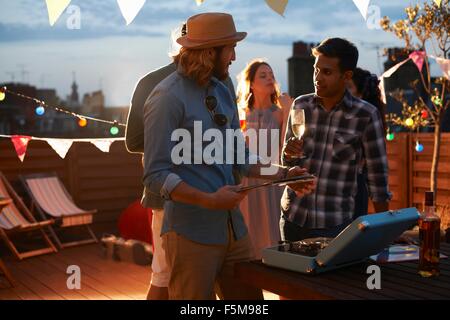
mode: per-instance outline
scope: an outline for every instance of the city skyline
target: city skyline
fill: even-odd
[[[404,45],[393,36],[379,29],[370,29],[352,1],[325,0],[320,3],[310,0],[289,2],[284,18],[269,9],[263,0],[226,1],[206,0],[201,6],[197,6],[194,0],[172,0],[161,3],[148,0],[131,25],[126,26],[115,1],[104,0],[88,3],[78,0],[73,0],[71,4],[80,7],[80,30],[71,30],[66,27],[66,22],[71,16],[70,12],[64,13],[54,27],[49,27],[45,1],[22,0],[13,2],[1,0],[0,27],[0,58],[3,62],[0,66],[0,82],[11,82],[13,72],[16,82],[25,82],[40,88],[55,88],[59,96],[64,99],[69,94],[73,78],[72,73],[76,71],[76,79],[81,97],[86,93],[102,89],[105,95],[107,106],[127,106],[135,84],[144,74],[169,62],[170,32],[189,16],[200,12],[217,11],[228,12],[234,16],[238,30],[247,31],[249,36],[237,46],[237,59],[230,68],[230,73],[236,86],[236,76],[251,59],[258,57],[267,58],[273,69],[283,91],[287,91],[287,59],[292,56],[292,46],[294,41],[317,42],[327,37],[345,37],[354,42],[360,50],[360,66],[380,75],[385,57],[377,57],[377,48]],[[372,0],[371,5],[378,7],[382,16],[387,15],[395,20],[404,17],[405,0],[394,0],[386,4],[379,0]]]

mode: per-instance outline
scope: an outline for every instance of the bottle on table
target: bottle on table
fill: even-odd
[[[439,276],[440,240],[440,218],[436,215],[435,210],[434,193],[431,191],[426,191],[425,196],[424,210],[419,220],[420,249],[419,268],[419,274],[424,277]]]

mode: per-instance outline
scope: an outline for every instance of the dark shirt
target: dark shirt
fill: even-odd
[[[298,198],[292,189],[286,188],[281,201],[282,213],[290,221],[302,226],[313,228],[330,228],[351,220],[354,212],[354,199],[357,189],[356,177],[361,159],[364,155],[367,164],[369,192],[373,201],[378,202],[384,202],[390,200],[391,196],[388,185],[388,168],[383,127],[379,111],[372,105],[353,96],[347,91],[341,101],[331,111],[327,111],[320,103],[320,99],[314,94],[300,96],[294,102],[293,108],[305,109],[306,127],[303,146],[306,157],[298,163],[318,178],[316,190],[312,193]],[[285,141],[293,136],[291,125],[291,120],[289,117]],[[295,164],[286,160],[283,153],[282,163],[289,165]]]

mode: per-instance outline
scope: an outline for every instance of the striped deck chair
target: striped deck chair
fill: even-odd
[[[72,198],[57,175],[54,173],[45,173],[43,174],[22,175],[21,179],[25,187],[29,193],[32,199],[33,206],[43,218],[50,216],[55,220],[57,225],[62,229],[72,227],[85,227],[89,235],[88,239],[78,241],[62,242],[56,233],[54,228],[50,227],[50,231],[53,238],[60,248],[65,248],[73,246],[99,242],[89,225],[93,223],[93,215],[98,210],[84,210],[76,206]]]
[[[9,198],[13,200],[11,203],[3,208],[0,213],[0,236],[5,242],[7,246],[12,252],[16,258],[20,260],[38,255],[57,252],[57,250],[43,229],[46,227],[50,228],[50,226],[55,222],[51,219],[38,222],[36,220],[28,208],[26,207],[21,199],[9,183],[4,175],[0,171],[0,197],[5,198]],[[12,235],[32,231],[39,232],[43,238],[47,246],[45,248],[21,252],[17,249],[10,236]]]

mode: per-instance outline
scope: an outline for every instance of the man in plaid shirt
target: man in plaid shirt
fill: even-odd
[[[361,159],[365,158],[368,171],[368,182],[369,192],[377,212],[387,211],[391,195],[388,188],[388,169],[383,127],[379,111],[372,105],[351,95],[346,89],[346,84],[351,78],[358,61],[358,49],[346,39],[332,38],[325,40],[312,51],[315,57],[314,72],[315,93],[298,97],[294,102],[292,108],[304,109],[306,122],[306,130],[302,140],[295,139],[291,126],[291,118],[289,117],[282,157],[283,164],[290,166],[298,164],[317,176],[317,187],[313,193],[299,197],[288,186],[284,192],[281,202],[282,211],[280,227],[283,240],[294,241],[317,236],[334,237],[351,222],[354,210],[354,199],[357,189],[357,172]],[[305,156],[298,160],[300,154]]]

